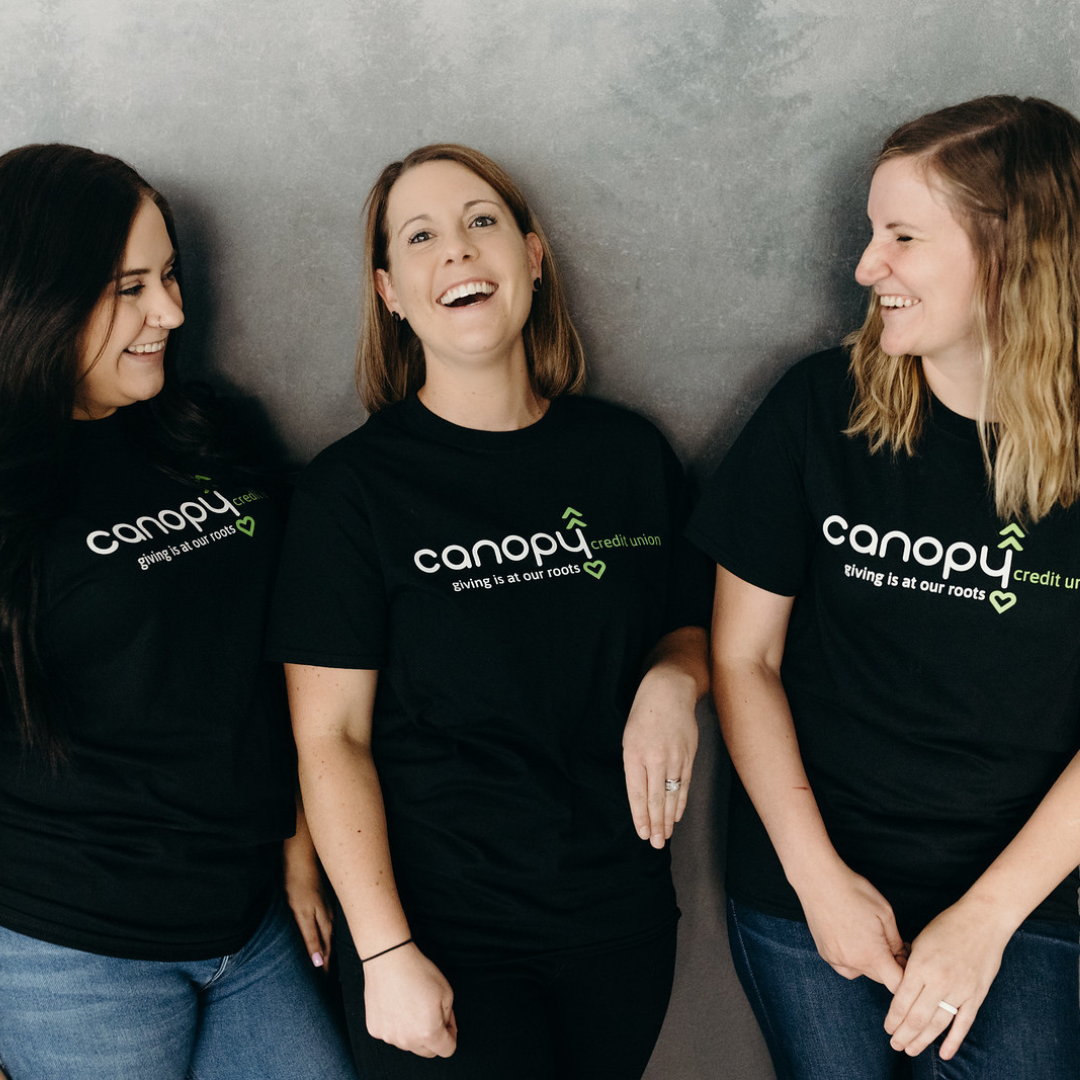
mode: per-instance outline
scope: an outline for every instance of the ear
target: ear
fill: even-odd
[[[377,268],[374,273],[375,287],[378,294],[391,314],[402,314],[397,303],[396,295],[389,272],[381,268]]]
[[[540,273],[543,256],[543,248],[539,238],[535,233],[531,232],[524,236],[527,254],[530,279],[541,277]]]

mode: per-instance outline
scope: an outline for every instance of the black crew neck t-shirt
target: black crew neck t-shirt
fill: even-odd
[[[635,836],[622,769],[621,736],[647,652],[667,631],[706,621],[711,590],[708,566],[681,537],[688,508],[681,465],[654,427],[633,413],[586,398],[556,399],[539,422],[518,431],[494,432],[463,428],[437,417],[414,396],[374,414],[365,425],[319,455],[301,479],[290,520],[268,648],[274,659],[319,666],[379,669],[372,744],[386,808],[395,877],[415,937],[433,955],[461,960],[586,947],[648,931],[676,915],[667,854]]]
[[[1035,526],[997,519],[974,423],[932,400],[917,455],[869,454],[865,438],[844,435],[854,394],[845,352],[834,349],[798,363],[773,389],[729,452],[693,514],[687,535],[712,558],[740,578],[770,592],[795,597],[781,671],[808,776],[832,842],[848,865],[868,878],[891,902],[906,941],[965,892],[1014,836],[1080,747],[1080,506],[1055,510]],[[727,883],[731,894],[767,913],[801,919],[802,911],[749,799],[736,781],[732,790]],[[1036,917],[1077,922],[1077,878],[1074,871],[1034,913]]]
[[[55,944],[119,957],[154,960],[203,959],[237,950],[261,921],[271,889],[280,879],[281,839],[294,831],[295,764],[280,671],[262,659],[265,620],[283,527],[282,507],[262,491],[208,477],[186,485],[150,465],[129,432],[127,409],[101,420],[73,421],[69,456],[74,500],[45,537],[41,635],[46,671],[70,738],[70,758],[54,777],[38,758],[21,753],[11,720],[0,725],[0,925]]]

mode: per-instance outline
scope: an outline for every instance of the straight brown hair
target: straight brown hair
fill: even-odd
[[[585,387],[585,364],[583,348],[570,317],[555,256],[544,231],[515,182],[495,161],[478,151],[458,144],[442,143],[421,147],[383,169],[366,198],[365,254],[362,279],[362,324],[356,363],[357,387],[364,407],[371,413],[420,389],[426,377],[422,344],[406,322],[394,322],[375,288],[375,270],[389,270],[387,212],[390,191],[400,176],[418,166],[431,161],[450,161],[462,165],[492,187],[509,208],[522,235],[534,232],[543,248],[543,273],[523,333],[530,377],[535,393],[549,400],[565,393],[578,393]]]

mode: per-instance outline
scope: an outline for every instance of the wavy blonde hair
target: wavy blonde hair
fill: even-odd
[[[978,418],[980,437],[999,517],[1038,521],[1056,506],[1069,507],[1080,497],[1080,124],[1068,111],[1045,100],[991,95],[925,115],[898,128],[885,142],[876,164],[898,157],[913,157],[941,189],[972,243],[978,266],[973,316],[986,374]],[[879,347],[883,319],[873,296],[863,326],[847,338],[856,393],[847,434],[866,434],[872,452],[916,453],[929,397],[919,356],[889,356]]]
[[[384,168],[366,198],[365,256],[362,279],[362,326],[356,361],[357,388],[369,414],[420,389],[426,377],[422,344],[406,322],[394,322],[375,289],[375,270],[389,270],[387,208],[391,189],[404,172],[430,161],[449,161],[462,165],[492,187],[509,208],[522,234],[535,233],[543,250],[541,283],[535,294],[523,334],[531,382],[536,393],[547,399],[583,390],[585,381],[584,350],[569,315],[556,260],[546,235],[514,181],[496,162],[474,149],[457,144],[441,143],[422,147]]]

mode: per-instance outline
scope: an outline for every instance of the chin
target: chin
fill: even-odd
[[[902,341],[888,334],[882,334],[879,340],[879,346],[883,352],[890,356],[895,357],[906,355],[918,355],[915,351]]]
[[[164,387],[164,380],[161,379],[149,385],[142,387],[138,393],[133,395],[133,401],[147,401],[152,399],[158,395]]]

